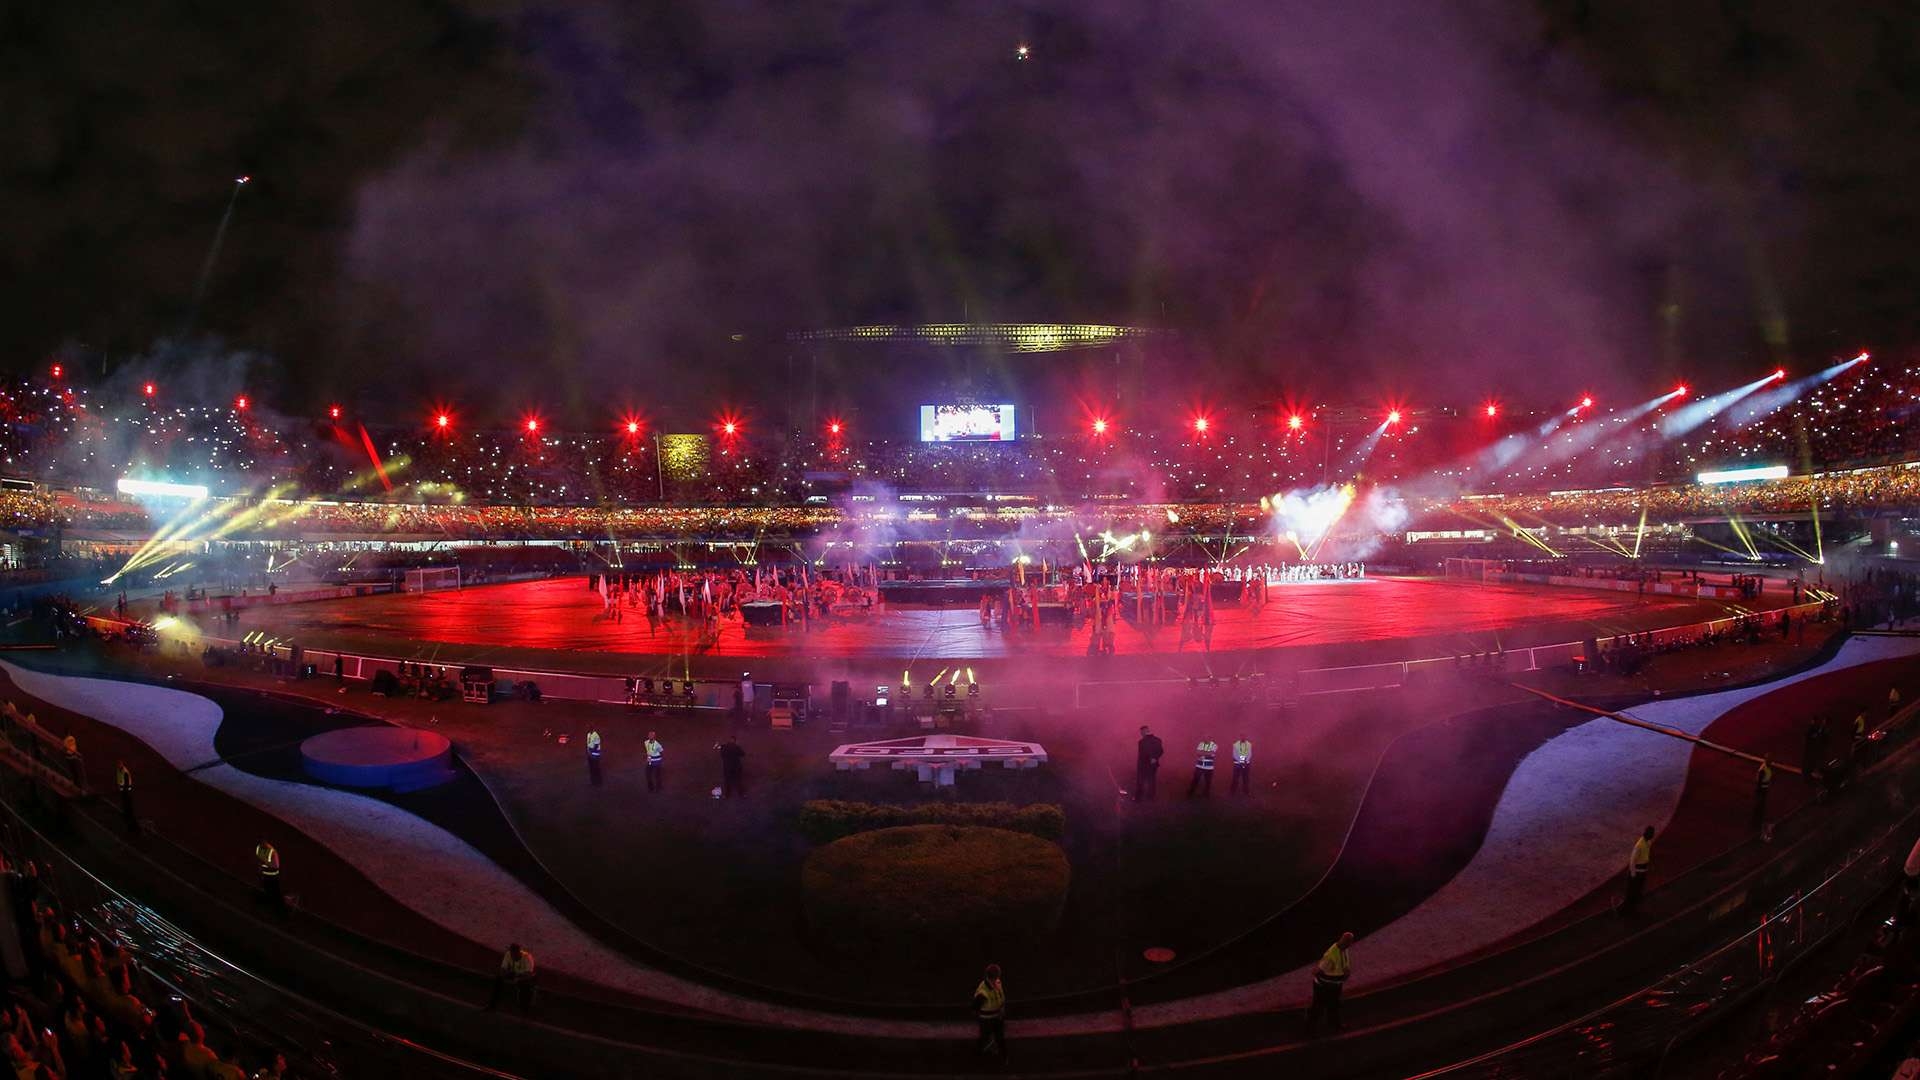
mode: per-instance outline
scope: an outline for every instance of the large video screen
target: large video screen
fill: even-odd
[[[1013,441],[1016,436],[1016,410],[1013,404],[945,404],[941,405],[921,405],[920,410],[920,440],[926,442],[982,442]]]

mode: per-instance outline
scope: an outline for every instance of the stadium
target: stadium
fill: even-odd
[[[1415,4],[574,4],[385,0],[379,5],[127,5],[110,23],[74,4],[10,15],[0,358],[0,1057],[30,1080],[1317,1077],[1333,1079],[1920,1077],[1920,325],[1912,316],[1912,151],[1911,15],[1845,5]]]
[[[1394,958],[1358,983],[1356,1004],[1379,1020],[1440,1010],[1393,1052],[1471,1056],[1501,1043],[1444,1004],[1519,965],[1577,955],[1614,915],[1617,834],[1541,856],[1528,836],[1601,820],[1630,837],[1642,816],[1672,834],[1656,895],[1675,921],[1698,919],[1725,879],[1767,889],[1780,851],[1812,852],[1835,818],[1874,814],[1899,784],[1865,779],[1901,756],[1907,712],[1878,699],[1920,691],[1920,663],[1893,629],[1914,611],[1913,579],[1900,555],[1920,473],[1908,416],[1920,379],[1861,355],[1809,372],[1613,407],[1588,399],[1513,416],[1487,403],[1306,406],[1286,413],[1037,419],[1030,387],[906,411],[911,435],[866,438],[844,401],[812,430],[765,431],[717,416],[686,461],[667,462],[676,435],[441,423],[442,410],[411,429],[268,416],[257,401],[171,406],[157,388],[117,400],[58,377],[9,387],[8,604],[63,647],[6,666],[17,713],[52,718],[177,797],[247,825],[140,824],[188,857],[218,867],[263,827],[287,856],[300,922],[389,953],[368,962],[401,985],[481,983],[486,945],[513,936],[543,960],[543,1015],[647,1024],[646,1044],[744,1024],[724,1067],[752,1071],[858,1029],[907,1054],[945,1025],[937,987],[977,962],[977,945],[902,946],[913,965],[876,973],[866,953],[831,953],[804,845],[742,846],[847,806],[1051,805],[1070,823],[1047,833],[1075,869],[1030,953],[1020,1039],[1051,1070],[1112,1039],[1178,1061],[1205,1029],[1256,1056],[1325,1063],[1325,1044],[1272,1039],[1260,1013],[1301,1003],[1300,965],[1340,926]],[[1219,824],[1176,796],[1194,742],[1245,740],[1262,754],[1249,791],[1226,805],[1236,851],[1275,868],[1253,884],[1201,850]],[[1794,719],[1809,707],[1836,727],[1868,714],[1875,760],[1815,772]],[[1769,810],[1765,845],[1721,806],[1761,757],[1800,774]],[[1123,756],[1144,724],[1173,748],[1165,816],[1139,819],[1141,791]],[[726,731],[747,745],[755,800],[713,798],[701,748]],[[947,758],[969,741],[1040,752],[1039,769]],[[667,791],[639,790],[641,743],[673,747]],[[663,807],[654,825],[604,817],[608,795]],[[1353,759],[1290,791],[1332,737]],[[1523,1061],[1575,1033],[1564,1027],[1494,1058]],[[941,377],[892,401],[938,401],[966,380]],[[1131,1029],[1110,1008],[1115,955],[1131,1002]],[[482,910],[426,885],[431,879],[497,898]],[[1860,859],[1802,858],[1823,874],[1860,874]],[[183,930],[231,940],[225,929],[173,908]],[[939,348],[1005,330],[942,328]],[[665,1003],[691,1000],[699,1023],[677,1028]],[[1413,779],[1444,759],[1455,779],[1440,788]],[[758,917],[765,905],[807,914],[789,927]],[[98,788],[107,762],[91,757],[74,778]],[[1481,889],[1501,890],[1498,922],[1481,914]],[[514,1054],[463,1035],[459,1053]],[[1738,934],[1707,962],[1738,965]],[[1150,871],[1111,866],[1116,843]],[[101,698],[102,676],[142,689]],[[1662,1027],[1621,1003],[1619,1022]],[[43,726],[10,732],[30,752]]]

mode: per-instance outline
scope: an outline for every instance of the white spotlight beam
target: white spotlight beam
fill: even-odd
[[[1696,481],[1701,484],[1708,485],[1766,480],[1785,479],[1789,474],[1789,468],[1784,465],[1703,471],[1696,474]]]
[[[117,481],[116,488],[121,494],[152,497],[173,497],[200,500],[209,497],[209,490],[206,486],[157,481],[140,480],[129,477],[122,477]]]
[[[1655,426],[1662,437],[1669,439],[1688,433],[1762,388],[1779,380],[1782,376],[1770,375],[1764,378],[1685,405],[1660,418]]]
[[[1774,389],[1756,394],[1731,412],[1730,421],[1734,427],[1743,427],[1770,415],[1809,391],[1869,360],[1868,354],[1862,353],[1856,357]]]

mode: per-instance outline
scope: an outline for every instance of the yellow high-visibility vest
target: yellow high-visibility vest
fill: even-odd
[[[1643,874],[1647,872],[1650,866],[1651,856],[1651,844],[1644,836],[1637,839],[1633,847],[1630,859],[1630,872],[1637,874]]]
[[[1329,947],[1317,965],[1315,971],[1315,978],[1321,982],[1342,983],[1350,976],[1350,961],[1348,950],[1344,949],[1336,942]]]
[[[1204,740],[1199,742],[1196,749],[1197,754],[1196,767],[1205,770],[1211,770],[1214,766],[1214,762],[1217,751],[1217,743],[1212,740]]]
[[[976,989],[975,996],[983,1000],[977,1014],[983,1018],[994,1018],[1000,1016],[1004,1009],[1005,996],[1002,984],[983,980]]]
[[[1233,758],[1234,764],[1250,764],[1252,749],[1252,744],[1250,740],[1241,740],[1235,742],[1232,747]]]

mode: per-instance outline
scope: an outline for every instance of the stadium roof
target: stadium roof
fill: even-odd
[[[873,325],[792,332],[786,340],[795,343],[882,343],[915,344],[939,347],[988,347],[1007,352],[1024,353],[1055,352],[1106,346],[1125,341],[1171,336],[1172,330],[1097,324],[1011,323],[934,323],[913,325]]]

